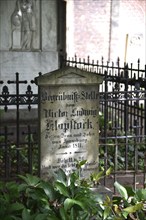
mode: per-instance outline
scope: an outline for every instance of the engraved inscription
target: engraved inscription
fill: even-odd
[[[68,174],[75,169],[75,160],[87,160],[87,164],[83,168],[81,173],[85,174],[86,173],[97,170],[98,164],[98,151],[97,147],[98,141],[98,100],[99,94],[94,86],[89,88],[88,90],[82,86],[78,87],[73,86],[70,88],[66,88],[65,90],[62,88],[48,87],[50,88],[43,87],[40,94],[41,102],[41,134],[43,145],[48,147],[42,149],[42,155],[41,164],[42,172],[46,168],[50,174],[51,171],[55,172],[59,167],[64,169],[67,174]]]

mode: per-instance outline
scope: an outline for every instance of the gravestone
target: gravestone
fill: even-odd
[[[35,78],[36,83],[39,87],[39,115],[40,131],[41,167],[41,177],[45,178],[52,175],[58,168],[62,168],[66,172],[67,176],[71,172],[76,169],[76,161],[88,160],[81,171],[81,177],[89,176],[91,172],[95,172],[98,168],[98,150],[99,128],[98,124],[99,102],[99,84],[102,83],[102,77],[94,73],[84,71],[75,67],[64,67],[64,68],[45,74]]]

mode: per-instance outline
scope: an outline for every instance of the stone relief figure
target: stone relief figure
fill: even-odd
[[[33,47],[34,35],[36,31],[36,0],[17,0],[14,12],[13,12],[11,17],[12,33],[11,38],[12,42],[11,49],[18,49],[25,50],[30,51],[28,50],[33,50]]]

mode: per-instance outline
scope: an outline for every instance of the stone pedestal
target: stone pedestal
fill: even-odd
[[[95,172],[98,168],[98,147],[99,131],[98,124],[99,102],[99,85],[102,81],[101,77],[94,73],[88,72],[72,67],[66,67],[59,70],[51,72],[36,78],[36,83],[38,84],[40,93],[39,94],[40,101],[39,102],[40,139],[41,157],[41,176],[46,178],[47,176],[51,175],[59,168],[61,168],[68,174],[75,169],[76,161],[88,160],[86,164],[81,171],[81,177],[87,177],[91,172]]]

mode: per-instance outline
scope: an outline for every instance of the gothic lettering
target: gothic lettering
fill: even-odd
[[[42,102],[49,101],[47,102],[53,103],[57,101],[73,101],[73,102],[72,106],[75,102],[76,103],[80,100],[97,100],[98,98],[98,93],[94,91],[89,92],[83,91],[81,91],[81,93],[76,92],[72,92],[69,94],[65,92],[58,92],[58,94],[56,95],[52,95],[48,94],[48,91],[47,90],[43,90],[41,94],[41,100]]]
[[[69,129],[69,131],[74,130],[82,129],[85,130],[89,129],[93,129],[92,120],[91,122],[88,118],[86,121],[79,121],[81,122],[75,121],[74,119],[70,120],[72,121],[64,122],[61,123],[57,121],[59,120],[49,120],[49,118],[46,122],[46,130],[49,131],[53,131],[62,130],[66,133]]]
[[[96,152],[92,149],[97,139],[96,136],[98,135],[97,131],[98,121],[98,105],[97,103],[99,94],[93,89],[87,91],[83,89],[73,90],[68,90],[58,89],[54,92],[54,88],[48,90],[44,88],[41,93],[41,103],[42,107],[41,111],[43,120],[44,137],[46,145],[49,141],[50,149],[50,157],[52,162],[51,166],[54,171],[59,167],[64,169],[67,174],[71,172],[75,167],[75,160],[83,160],[87,159],[87,157],[91,159],[89,163],[85,166],[83,168],[84,171],[93,171],[97,164],[90,158],[96,158]],[[92,153],[95,152],[95,155],[91,155]]]

